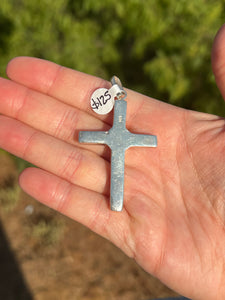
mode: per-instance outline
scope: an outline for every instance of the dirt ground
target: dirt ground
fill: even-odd
[[[15,207],[9,209],[4,201],[0,202],[0,299],[7,300],[59,300],[90,300],[114,299],[129,300],[144,300],[177,295],[157,280],[144,272],[133,260],[128,258],[118,249],[109,242],[103,239],[83,226],[40,204],[21,191],[18,192],[19,199]],[[0,189],[15,188],[18,174],[12,158],[4,154],[0,154]],[[42,234],[38,234],[30,228],[39,228],[39,232],[43,231],[41,226],[42,222],[51,224],[47,237],[48,243],[43,239]],[[34,227],[38,222],[39,226]]]

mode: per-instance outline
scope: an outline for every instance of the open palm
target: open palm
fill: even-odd
[[[148,272],[154,275],[174,290],[194,299],[225,299],[225,257],[224,206],[225,190],[224,119],[214,116],[181,109],[128,90],[127,128],[132,132],[158,135],[158,148],[132,148],[126,151],[124,208],[122,212],[114,212],[109,210],[110,152],[104,145],[87,145],[78,143],[78,131],[83,130],[108,130],[112,124],[112,112],[107,116],[96,115],[89,106],[90,95],[97,88],[110,86],[108,82],[88,75],[64,68],[50,62],[32,58],[21,57],[13,60],[9,63],[7,71],[10,80],[0,78],[0,147],[31,162],[39,167],[26,169],[20,177],[20,183],[23,189],[38,200],[87,226],[104,237],[110,240],[127,254],[132,257]],[[225,94],[224,62],[222,53],[224,28],[217,37],[214,48],[213,64],[217,81],[222,93]]]

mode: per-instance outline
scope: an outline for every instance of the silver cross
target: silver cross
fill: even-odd
[[[110,202],[111,210],[116,211],[121,211],[123,207],[124,187],[124,173],[125,151],[129,148],[133,146],[153,147],[157,147],[157,137],[153,135],[136,134],[132,133],[126,129],[126,120],[127,102],[123,100],[126,96],[126,93],[123,89],[121,92],[121,97],[117,97],[114,108],[114,117],[113,124],[112,128],[108,131],[79,131],[79,142],[84,143],[90,143],[105,144],[110,147],[111,151],[111,175],[110,198]],[[113,77],[111,81],[113,85],[118,83],[117,78]],[[121,84],[117,84],[121,87]]]

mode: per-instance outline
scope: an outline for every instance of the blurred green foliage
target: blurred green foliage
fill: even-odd
[[[127,0],[120,1],[108,0],[31,0],[0,0],[0,61],[1,75],[4,75],[4,71],[8,61],[15,56],[23,55],[34,56],[50,60],[66,66],[109,79],[114,73],[120,77],[125,86],[146,94],[180,106],[223,115],[225,111],[223,103],[215,85],[214,78],[211,70],[210,53],[214,37],[223,22],[225,10],[225,4],[223,0]]]
[[[47,247],[56,245],[59,242],[63,235],[65,228],[65,224],[62,219],[58,218],[58,216],[53,218],[48,215],[47,219],[41,218],[35,223],[31,221],[27,224],[27,231],[28,235],[32,237],[36,246]]]
[[[0,205],[4,212],[9,212],[13,210],[16,206],[18,202],[20,193],[20,189],[18,184],[15,184],[15,185],[2,188],[1,186],[0,191]]]
[[[65,66],[108,79],[115,74],[120,78],[125,86],[145,94],[182,107],[213,113],[225,116],[225,106],[217,89],[211,68],[211,48],[216,33],[223,23],[225,14],[225,0],[125,0],[121,1],[105,0],[0,0],[0,76],[6,76],[5,71],[8,61],[16,56],[33,56],[53,61]],[[60,239],[65,227],[55,219],[47,219],[39,218],[35,223],[29,224],[30,232],[37,244],[53,245]],[[0,191],[0,204],[8,210],[15,206],[18,198],[19,189],[17,185]],[[21,159],[15,159],[19,171],[30,165]]]

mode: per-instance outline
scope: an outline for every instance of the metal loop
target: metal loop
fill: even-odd
[[[127,92],[123,89],[122,84],[120,80],[117,76],[113,76],[111,79],[111,84],[113,85],[117,85],[120,89],[120,93],[119,91],[116,95],[116,100],[122,100],[122,99],[124,100],[127,96]]]

